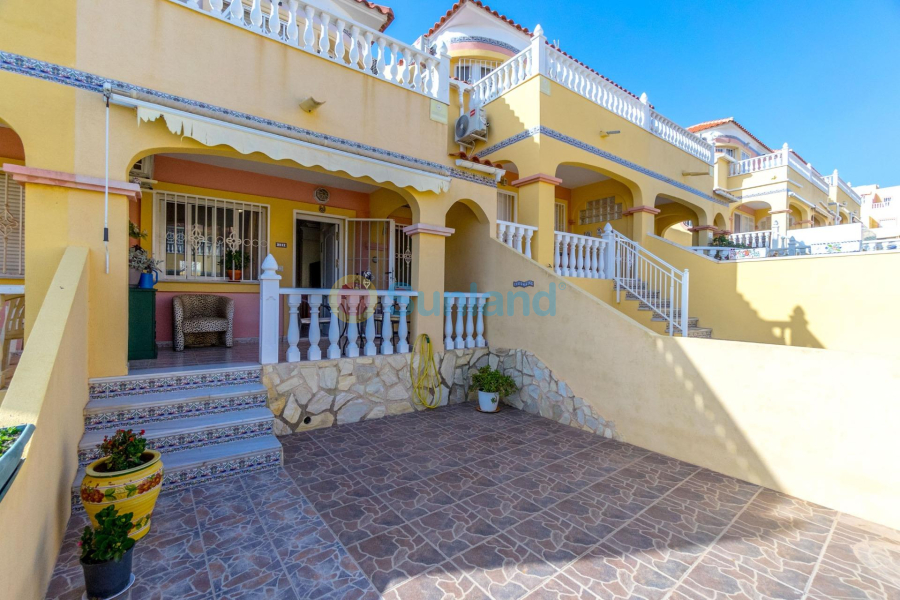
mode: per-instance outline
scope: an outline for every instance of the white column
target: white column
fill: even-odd
[[[525,228],[525,242],[524,253],[527,258],[532,258],[531,241],[533,234],[533,230],[529,228]]]
[[[340,327],[338,319],[338,314],[341,299],[339,290],[333,290],[328,297],[330,309],[329,336],[329,347],[327,353],[328,359],[340,358],[341,352],[339,344],[340,334]]]
[[[498,230],[498,240],[505,244],[508,244],[507,237],[507,228],[508,228],[507,224],[502,222],[497,222]]]
[[[586,277],[584,256],[586,248],[585,247],[585,239],[581,237],[576,238],[576,256],[577,260],[576,269],[576,273],[578,277]]]
[[[302,300],[302,296],[298,294],[292,294],[288,296],[288,339],[287,362],[299,362],[301,359],[301,354],[298,346],[300,338],[300,331],[298,310]]]
[[[601,238],[597,240],[597,246],[595,254],[596,262],[596,277],[600,279],[607,279],[608,277],[605,270],[605,256],[606,240]]]
[[[305,21],[303,33],[303,42],[304,48],[309,52],[314,52],[315,50],[314,43],[315,45],[314,24],[314,8],[307,4],[304,8]]]
[[[320,13],[321,28],[318,51],[321,54],[326,57],[329,55],[330,50],[329,29],[331,17],[328,13]]]
[[[382,311],[383,315],[382,324],[382,340],[381,353],[384,355],[390,355],[394,353],[392,338],[393,336],[393,330],[391,318],[391,314],[393,305],[393,296],[389,294],[385,294],[382,301]]]
[[[466,304],[467,308],[466,313],[466,335],[465,348],[471,348],[475,347],[475,342],[474,335],[475,331],[474,324],[474,311],[476,298],[470,294],[466,299]]]
[[[603,258],[604,264],[605,277],[613,280],[616,276],[615,266],[616,256],[616,244],[612,226],[608,222],[604,227],[604,232],[602,238],[605,242],[604,254]]]
[[[567,241],[568,243],[568,236],[563,233],[560,237],[560,251],[561,261],[560,274],[563,276],[569,276],[569,255]]]
[[[408,353],[410,350],[409,344],[407,340],[407,321],[406,323],[407,308],[409,301],[409,296],[402,295],[398,297],[399,311],[399,319],[398,334],[399,338],[398,343],[398,353]]]
[[[259,277],[260,291],[259,337],[260,343],[260,364],[274,364],[278,363],[280,297],[279,290],[281,276],[277,274],[278,264],[270,253],[262,263],[262,273]]]
[[[347,296],[349,308],[347,317],[348,319],[347,336],[348,340],[346,355],[351,358],[359,356],[358,333],[358,309],[360,301],[360,296],[356,295]]]
[[[444,341],[445,349],[449,350],[454,349],[453,333],[452,310],[454,303],[454,298],[450,296],[445,296],[445,327],[444,329],[445,337]]]
[[[516,250],[520,253],[523,253],[523,238],[524,228],[519,225],[514,226],[515,246]]]
[[[347,24],[341,19],[336,20],[336,37],[334,49],[335,58],[342,64],[345,64],[345,57],[344,30]]]
[[[577,262],[577,243],[574,236],[567,236],[569,241],[569,269],[568,274],[572,277],[578,277]]]
[[[374,316],[375,312],[375,302],[377,302],[377,297],[368,297],[367,295],[366,299],[369,300],[366,307],[366,323],[365,328],[366,342],[364,350],[365,356],[374,356],[378,353],[374,342],[376,331]]]
[[[458,349],[462,349],[465,347],[464,332],[464,314],[465,300],[461,296],[457,301],[456,306],[457,306],[456,327],[456,335],[454,347]]]
[[[319,313],[322,302],[322,294],[309,295],[310,317],[310,322],[308,334],[310,343],[310,347],[308,351],[308,360],[312,361],[321,359],[321,351],[319,347],[320,335],[320,330]]]
[[[480,348],[486,346],[486,341],[484,337],[484,309],[487,299],[483,296],[479,296],[477,300],[477,311],[476,332],[477,336],[475,340],[475,346]]]

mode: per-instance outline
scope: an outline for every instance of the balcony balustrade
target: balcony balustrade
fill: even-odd
[[[532,258],[531,240],[537,229],[536,227],[505,221],[497,220],[497,239],[512,248],[523,254],[528,258]]]

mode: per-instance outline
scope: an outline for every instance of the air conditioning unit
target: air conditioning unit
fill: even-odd
[[[488,126],[483,108],[475,108],[470,110],[467,114],[462,115],[457,119],[455,127],[455,138],[458,143],[468,144],[477,140],[486,141],[487,131]]]

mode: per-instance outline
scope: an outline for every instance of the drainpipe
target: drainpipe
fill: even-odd
[[[105,273],[109,275],[109,235],[108,226],[109,204],[109,113],[110,99],[112,92],[111,84],[105,83],[103,89],[103,94],[106,106],[105,113],[105,172],[104,195],[104,219],[103,240],[105,248]]]

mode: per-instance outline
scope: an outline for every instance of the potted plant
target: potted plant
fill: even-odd
[[[160,452],[146,449],[143,429],[138,433],[119,429],[112,437],[106,436],[100,447],[102,457],[88,465],[80,489],[80,496],[86,512],[96,527],[98,514],[109,505],[115,504],[120,510],[131,512],[133,516],[133,527],[129,534],[135,540],[142,538],[149,530],[153,509],[161,488],[164,473]]]
[[[34,430],[34,424],[29,424],[9,427],[0,427],[0,493],[4,490],[19,464],[24,449]]]
[[[242,273],[243,267],[249,262],[249,256],[240,250],[226,249],[224,259],[225,270],[229,280],[237,282],[242,280]]]
[[[132,525],[132,513],[120,515],[114,506],[108,506],[97,514],[97,528],[85,527],[78,545],[81,553],[80,560],[84,576],[87,599],[101,599],[114,597],[129,587],[132,582],[132,556],[135,540],[128,536]]]
[[[139,246],[134,246],[129,251],[129,264],[131,268],[141,273],[138,285],[141,288],[153,288],[158,281],[159,266],[163,261],[154,259],[148,251]]]
[[[478,409],[482,412],[497,412],[499,408],[499,398],[514,394],[518,389],[512,377],[505,375],[500,371],[485,365],[472,375],[472,384],[478,391]]]

